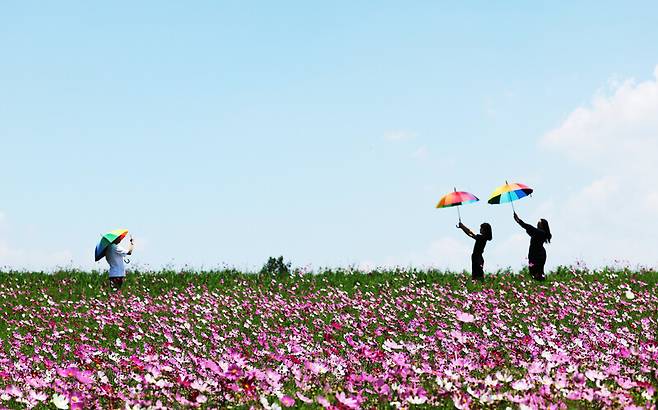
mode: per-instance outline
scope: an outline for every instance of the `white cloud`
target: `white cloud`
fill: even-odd
[[[658,67],[655,68],[654,79],[638,83],[631,79],[622,82],[613,88],[609,94],[599,91],[592,100],[591,105],[574,109],[560,126],[546,134],[541,141],[543,146],[563,152],[572,159],[590,168],[606,173],[623,174],[643,172],[649,169],[655,171],[657,166],[655,158],[658,153]]]
[[[401,130],[394,130],[386,133],[384,137],[386,140],[396,142],[396,141],[400,141],[407,140],[415,138],[415,134],[409,131]]]
[[[575,108],[558,127],[544,135],[540,142],[541,146],[558,152],[575,161],[576,166],[593,173],[594,179],[569,196],[554,216],[562,226],[565,233],[554,246],[566,253],[581,252],[587,263],[602,264],[618,260],[647,265],[658,265],[658,257],[654,250],[658,225],[658,191],[654,181],[658,179],[658,67],[656,67],[653,79],[639,83],[632,79],[612,82],[608,92],[597,92],[589,105]]]
[[[429,156],[429,149],[425,146],[420,146],[419,148],[415,150],[413,154],[412,153],[413,158],[420,160],[424,160],[428,158]]]

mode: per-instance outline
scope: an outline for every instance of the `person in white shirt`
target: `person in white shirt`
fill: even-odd
[[[121,289],[126,274],[124,256],[132,254],[134,247],[133,240],[131,236],[129,247],[125,249],[119,246],[121,238],[117,238],[106,250],[105,257],[110,266],[109,273],[110,286],[115,290]]]

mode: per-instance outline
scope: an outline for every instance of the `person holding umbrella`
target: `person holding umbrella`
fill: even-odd
[[[98,262],[101,258],[105,257],[110,266],[109,273],[109,277],[110,285],[115,291],[121,289],[126,274],[124,257],[132,254],[134,247],[132,236],[129,244],[127,250],[119,245],[128,233],[128,230],[122,229],[118,229],[102,236],[101,240],[96,247],[95,252],[95,258]]]
[[[441,208],[456,207],[458,214],[459,222],[457,227],[463,230],[465,234],[476,240],[471,257],[472,263],[472,279],[476,280],[480,280],[484,278],[483,264],[484,266],[483,252],[487,241],[492,240],[492,232],[491,227],[487,222],[480,225],[480,234],[475,234],[462,223],[459,206],[476,202],[480,200],[474,195],[465,191],[457,191],[455,187],[452,192],[447,194],[442,197],[435,208]]]
[[[497,188],[488,200],[488,204],[500,204],[509,202],[512,208],[514,219],[521,227],[523,227],[531,238],[528,256],[529,266],[530,273],[535,280],[545,280],[544,267],[546,260],[546,252],[544,248],[544,243],[549,243],[552,237],[548,223],[545,219],[541,219],[538,223],[536,228],[522,221],[518,216],[515,211],[513,202],[529,196],[533,193],[533,189],[521,183],[516,182],[511,184],[506,181],[505,184]]]
[[[544,243],[550,243],[552,236],[547,219],[540,219],[535,227],[522,221],[518,215],[514,211],[514,220],[523,228],[524,228],[531,239],[528,253],[529,271],[535,280],[543,281],[545,279],[544,268],[547,256],[544,247]]]
[[[461,229],[464,233],[475,240],[473,251],[471,256],[472,264],[472,280],[482,280],[484,277],[484,272],[483,268],[484,264],[483,253],[487,241],[492,241],[492,230],[490,224],[485,222],[480,225],[480,233],[476,235],[460,221],[457,227]]]

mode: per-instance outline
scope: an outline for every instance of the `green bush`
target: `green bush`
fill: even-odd
[[[291,262],[284,262],[283,256],[279,256],[278,258],[273,257],[269,257],[268,261],[262,266],[260,273],[261,275],[282,276],[289,276],[290,272]]]

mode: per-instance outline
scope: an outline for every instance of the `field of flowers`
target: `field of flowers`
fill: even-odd
[[[353,272],[348,270],[280,277],[241,274],[236,272],[192,273],[169,272],[132,274],[120,293],[109,293],[103,275],[67,271],[55,274],[0,273],[0,408],[227,408],[425,408],[656,408],[658,383],[658,276],[657,272],[604,269],[600,272],[561,267],[544,283],[532,282],[525,273],[502,272],[482,283],[471,283],[466,276],[423,271]]]

